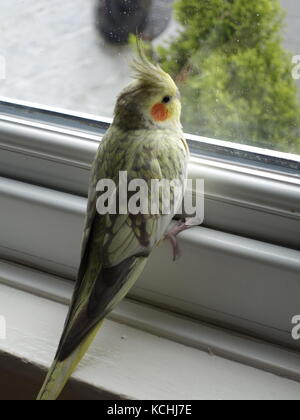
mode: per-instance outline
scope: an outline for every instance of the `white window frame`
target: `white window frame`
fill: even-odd
[[[130,294],[130,298],[187,318],[195,326],[202,322],[255,337],[290,351],[297,360],[300,344],[291,338],[291,316],[300,313],[299,295],[300,253],[299,223],[300,219],[300,156],[292,155],[188,135],[188,141],[193,154],[189,171],[191,177],[204,178],[206,215],[204,225],[184,233],[180,239],[183,255],[180,261],[172,264],[168,243],[156,250],[144,274]],[[90,167],[101,138],[111,120],[0,98],[0,194],[3,213],[0,224],[1,239],[0,252],[3,261],[0,267],[1,281],[9,285],[60,301],[67,298],[52,290],[53,279],[58,279],[60,285],[75,279],[79,261],[82,231]],[[278,367],[280,374],[300,378],[297,367],[280,369],[284,363],[270,362]],[[222,344],[214,345],[208,340],[195,339],[195,347],[221,348]],[[29,267],[33,270],[30,276],[34,281],[23,280],[27,277],[16,273]],[[179,341],[185,342],[184,328],[172,335]],[[258,358],[248,356],[243,359],[254,365]],[[137,318],[123,314],[124,318],[138,324]],[[151,332],[157,331],[158,326],[151,325]],[[232,346],[232,358],[238,358]],[[200,332],[192,329],[196,338]],[[228,358],[230,351],[223,351]],[[267,370],[271,364],[264,363]],[[45,280],[39,284],[40,276]]]

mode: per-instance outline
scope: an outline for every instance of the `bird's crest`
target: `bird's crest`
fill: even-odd
[[[162,70],[162,69],[157,63],[156,65],[150,62],[145,53],[142,41],[137,37],[137,47],[138,57],[134,59],[131,65],[134,71],[134,78],[144,84],[150,87],[159,88],[165,88],[166,86],[171,88],[176,89],[176,86],[173,80],[168,73]]]

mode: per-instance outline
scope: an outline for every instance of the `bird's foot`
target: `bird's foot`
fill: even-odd
[[[180,256],[180,250],[178,245],[177,236],[180,233],[184,231],[189,228],[183,220],[181,220],[175,224],[165,235],[165,239],[169,240],[171,244],[172,248],[173,256],[173,261],[176,261]]]
[[[186,230],[191,228],[191,227],[199,225],[201,222],[198,218],[190,218],[186,220],[181,220],[179,221],[166,233],[164,238],[170,241],[172,247],[173,255],[173,261],[176,261],[180,256],[181,255],[177,239],[177,235],[182,232]]]

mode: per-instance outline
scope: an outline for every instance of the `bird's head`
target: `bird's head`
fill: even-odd
[[[135,129],[152,127],[181,129],[180,119],[181,113],[180,93],[172,78],[157,65],[152,64],[147,58],[140,43],[138,41],[138,57],[133,61],[132,66],[134,73],[134,81],[123,90],[118,98],[115,111],[115,123],[125,129]]]

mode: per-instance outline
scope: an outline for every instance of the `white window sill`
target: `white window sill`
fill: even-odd
[[[216,400],[261,399],[269,400],[300,399],[300,384],[251,367],[203,352],[195,348],[166,339],[110,319],[106,323],[74,376],[75,379],[110,393],[132,399],[212,399]],[[0,284],[0,311],[7,319],[7,340],[0,340],[0,352],[4,352],[45,369],[48,368],[53,358],[67,311],[66,305]],[[122,307],[116,317],[121,319]]]

